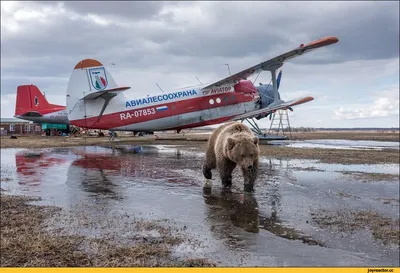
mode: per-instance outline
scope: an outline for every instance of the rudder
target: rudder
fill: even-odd
[[[106,67],[103,66],[99,61],[92,59],[84,59],[76,64],[72,72],[68,83],[67,92],[67,103],[68,117],[70,121],[93,117],[99,115],[99,112],[102,110],[103,102],[99,102],[98,98],[101,97],[108,103],[112,98],[122,91],[129,89],[131,87],[119,87],[116,83]]]

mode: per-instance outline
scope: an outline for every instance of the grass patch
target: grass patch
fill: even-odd
[[[385,204],[387,204],[395,206],[399,206],[400,204],[400,200],[397,198],[374,198],[374,200],[377,200],[383,202]]]
[[[367,182],[386,181],[399,181],[399,176],[398,174],[378,173],[356,172],[348,171],[343,171],[342,174],[351,176],[358,181]]]
[[[371,230],[373,237],[378,240],[381,240],[384,245],[395,244],[398,248],[400,243],[399,239],[400,233],[399,226],[400,224],[399,219],[393,219],[385,217],[373,211],[352,211],[345,209],[339,209],[334,211],[320,210],[311,214],[314,222],[318,224],[322,228],[333,228],[341,232],[353,232],[357,230],[366,229]]]
[[[292,132],[293,140],[297,140],[320,139],[336,139],[359,140],[383,141],[389,141],[400,142],[400,136],[399,132],[365,131],[331,131],[327,132],[319,131],[314,132]]]
[[[299,159],[319,160],[321,163],[336,164],[400,164],[399,150],[387,150],[383,151],[369,150],[349,150],[333,149],[311,148],[296,148],[283,146],[261,145],[260,147],[261,155],[273,158],[284,159],[294,158]]]
[[[111,237],[103,236],[92,238],[83,235],[69,234],[61,228],[51,229],[49,223],[56,221],[66,223],[65,219],[61,218],[61,209],[53,206],[40,206],[28,204],[29,201],[37,201],[37,198],[5,195],[1,194],[1,267],[8,267],[162,267],[182,267],[193,266],[212,267],[216,265],[205,259],[192,259],[180,260],[171,257],[172,247],[182,242],[184,238],[173,235],[174,231],[155,222],[144,222],[134,219],[135,225],[130,225],[131,229],[156,230],[162,235],[155,240],[144,236],[131,236],[119,244]],[[47,221],[51,217],[52,221]]]
[[[8,177],[1,177],[0,180],[2,182],[9,182],[13,180],[12,178]]]
[[[341,191],[336,194],[340,197],[348,198],[359,199],[361,198],[359,197],[345,192],[341,192]]]
[[[325,170],[320,169],[313,167],[292,167],[293,170],[300,171],[305,171],[320,172],[325,172]]]

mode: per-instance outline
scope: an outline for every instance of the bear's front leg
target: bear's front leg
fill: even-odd
[[[203,165],[203,169],[202,169],[204,177],[207,179],[212,179],[212,173],[211,169],[207,164],[207,163],[206,161]]]
[[[236,166],[236,164],[230,160],[224,159],[217,163],[218,170],[221,178],[222,185],[227,188],[230,188],[232,185],[232,173]]]
[[[253,192],[254,190],[254,184],[257,178],[258,174],[258,161],[255,161],[252,167],[253,168],[242,168],[242,170],[244,181],[244,191],[249,192]]]

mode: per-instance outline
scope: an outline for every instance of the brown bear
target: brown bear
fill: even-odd
[[[232,173],[236,166],[240,167],[242,171],[244,179],[244,191],[253,191],[254,183],[258,175],[259,155],[259,140],[248,127],[241,123],[237,122],[229,122],[214,130],[209,139],[206,154],[206,159],[203,168],[203,174],[206,179],[212,179],[212,170],[217,169],[220,175],[224,188],[231,188],[232,182]]]

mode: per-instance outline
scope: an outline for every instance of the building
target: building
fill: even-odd
[[[1,117],[0,122],[1,135],[10,135],[14,134],[18,135],[35,134],[40,134],[42,130],[41,125],[33,122],[15,118],[2,118]]]

